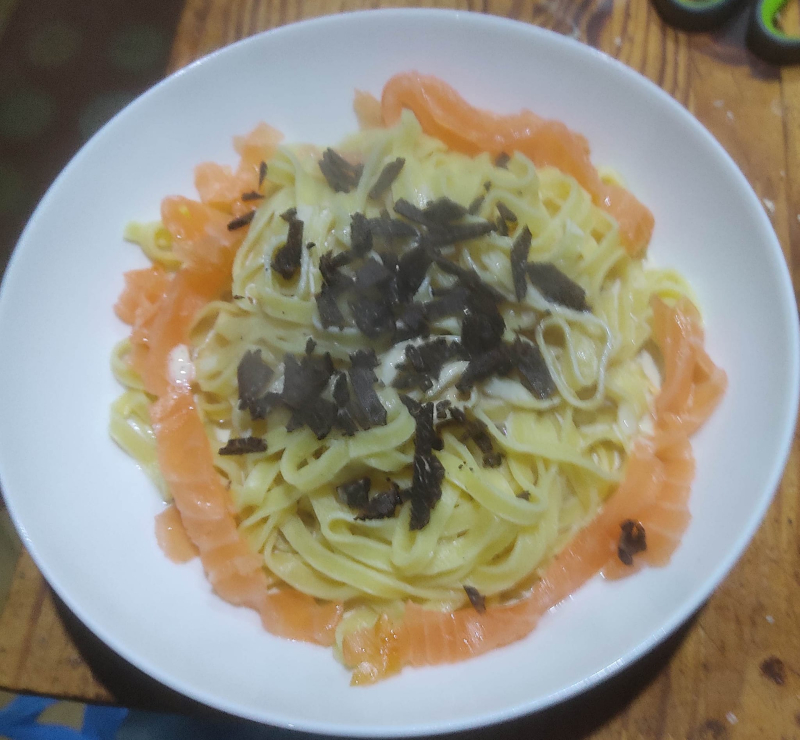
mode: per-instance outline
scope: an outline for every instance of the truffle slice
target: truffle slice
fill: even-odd
[[[325,328],[335,327],[340,328],[345,327],[345,320],[336,300],[336,291],[328,285],[323,285],[321,291],[315,296],[321,324]]]
[[[503,376],[508,374],[514,366],[507,347],[503,344],[499,344],[491,350],[471,360],[456,385],[457,390],[463,393],[469,392],[475,384],[493,375]]]
[[[532,236],[530,231],[526,225],[520,232],[513,243],[510,255],[510,260],[512,276],[516,300],[521,302],[525,297],[527,293],[527,286],[526,271],[528,255],[530,251]]]
[[[427,403],[416,407],[415,419],[416,425],[412,484],[409,494],[411,505],[411,514],[409,527],[412,531],[421,529],[428,524],[432,510],[441,497],[441,483],[444,477],[444,469],[441,463],[433,453],[434,447],[440,447],[440,441],[434,427],[434,403]]]
[[[399,157],[393,161],[385,165],[376,181],[369,192],[369,197],[374,200],[378,200],[392,184],[400,173],[405,163],[405,158]]]
[[[377,378],[373,370],[378,363],[374,350],[366,351],[360,350],[350,355],[351,363],[351,368],[349,372],[350,381],[353,388],[353,397],[350,402],[355,411],[355,416],[362,428],[369,428],[373,426],[384,426],[387,422],[387,412],[381,403],[374,386]]]
[[[527,265],[528,276],[531,282],[542,294],[547,300],[577,311],[589,311],[590,307],[586,303],[585,290],[572,280],[551,263],[545,262],[532,262]]]
[[[618,547],[618,556],[621,562],[626,565],[633,566],[633,556],[640,552],[646,551],[647,547],[645,528],[640,522],[627,519],[620,525],[621,531]]]
[[[393,273],[381,262],[372,257],[364,261],[363,265],[356,270],[356,281],[355,286],[357,290],[363,291],[382,286],[389,282],[393,277]]]
[[[466,311],[462,323],[461,342],[468,357],[472,359],[484,354],[501,343],[505,327],[505,322],[495,302],[485,295],[478,293],[472,293],[467,300]]]
[[[263,452],[267,450],[267,444],[262,438],[249,436],[250,437],[234,438],[229,439],[225,446],[219,449],[219,454],[224,456],[233,455],[240,455],[252,453]]]
[[[300,267],[302,258],[303,234],[304,222],[296,218],[290,221],[286,243],[274,253],[271,265],[272,269],[286,279],[291,279]]]
[[[366,476],[341,485],[336,488],[338,498],[350,508],[359,509],[365,508],[368,502],[368,496],[371,486],[371,482],[370,478]]]
[[[397,508],[402,502],[402,497],[399,488],[396,483],[392,483],[390,488],[377,494],[370,498],[360,514],[356,516],[356,520],[360,521],[381,519],[394,517]]]
[[[356,325],[361,332],[369,339],[376,339],[394,331],[395,325],[390,303],[386,296],[377,296],[371,297],[362,295],[350,303]]]
[[[428,203],[423,212],[426,220],[433,223],[446,224],[456,221],[464,217],[467,213],[467,209],[449,198],[445,196]]]
[[[363,165],[353,165],[332,149],[328,147],[323,154],[322,158],[319,162],[320,169],[332,189],[337,192],[349,192],[358,185],[363,171]]]
[[[358,256],[363,256],[371,250],[373,245],[372,232],[367,218],[362,214],[357,212],[351,215],[351,247],[353,252]]]
[[[551,396],[555,391],[556,387],[543,356],[538,346],[518,338],[512,346],[514,357],[514,363],[519,373],[523,386],[539,399],[543,400]]]
[[[481,614],[486,611],[485,597],[475,588],[471,586],[465,585],[463,587],[471,604],[476,611]]]
[[[284,362],[284,386],[281,396],[284,403],[291,409],[299,410],[309,401],[316,398],[327,385],[330,378],[334,371],[333,363],[330,356],[327,352],[324,356],[305,355],[299,364],[293,354],[286,354]]]
[[[252,411],[253,406],[266,391],[267,385],[273,376],[274,372],[263,360],[261,356],[261,349],[246,351],[237,368],[237,379],[239,395],[239,408]]]
[[[397,271],[397,281],[398,297],[401,302],[405,302],[411,300],[418,290],[424,279],[432,260],[430,253],[424,246],[418,245],[403,254],[399,261]]]

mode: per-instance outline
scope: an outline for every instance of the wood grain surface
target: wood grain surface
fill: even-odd
[[[536,716],[464,737],[649,739],[800,738],[800,445],[796,436],[781,487],[756,538],[729,577],[686,627],[640,663],[591,693]],[[779,70],[755,59],[744,48],[743,17],[715,35],[690,36],[666,27],[646,0],[485,0],[481,2],[368,2],[360,0],[187,0],[173,47],[171,65],[174,70],[215,49],[262,30],[322,14],[392,5],[448,7],[506,16],[554,29],[605,51],[653,80],[698,117],[735,159],[763,202],[780,240],[797,288],[800,284],[800,67]],[[112,700],[149,706],[189,706],[158,687],[118,660],[110,669],[108,652],[56,602],[29,557],[21,557],[7,607],[0,616],[0,687],[91,700]],[[797,25],[797,8],[794,2],[789,22]]]

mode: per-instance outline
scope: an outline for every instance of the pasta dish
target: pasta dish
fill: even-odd
[[[112,366],[125,391],[111,409],[111,435],[151,477],[171,506],[156,520],[158,542],[177,561],[199,556],[214,591],[229,602],[258,610],[267,631],[332,647],[358,683],[372,683],[404,667],[458,661],[528,635],[546,611],[601,570],[610,579],[668,561],[689,521],[688,498],[694,467],[689,437],[711,413],[725,389],[725,375],[705,354],[701,318],[684,277],[645,260],[654,218],[612,173],[595,169],[584,137],[527,111],[506,117],[475,109],[439,79],[406,72],[388,81],[381,100],[356,93],[359,130],[331,149],[286,142],[265,123],[234,142],[241,159],[238,169],[205,163],[194,171],[199,198],[166,197],[158,224],[130,224],[125,237],[141,245],[153,266],[128,273],[116,312],[132,331],[113,351]]]

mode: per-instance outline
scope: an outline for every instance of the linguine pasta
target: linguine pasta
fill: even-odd
[[[652,298],[673,302],[690,292],[681,275],[653,267],[621,245],[617,223],[573,177],[551,166],[537,167],[519,152],[497,163],[487,152],[470,157],[425,134],[413,113],[405,109],[395,126],[363,130],[347,138],[336,150],[346,161],[364,166],[350,192],[336,191],[319,167],[320,151],[308,145],[281,145],[273,156],[246,235],[234,254],[230,292],[205,304],[193,317],[186,342],[170,354],[169,372],[175,382],[188,378],[241,534],[259,556],[271,586],[287,585],[314,598],[344,604],[345,615],[337,630],[337,642],[386,613],[399,619],[408,601],[436,610],[456,609],[513,602],[529,591],[543,567],[594,517],[623,479],[634,441],[653,432],[653,403],[660,387],[659,354],[652,341]],[[401,199],[420,209],[443,199],[472,208],[459,223],[494,225],[488,233],[442,246],[437,257],[460,268],[456,274],[434,261],[413,295],[413,303],[430,304],[458,286],[466,272],[498,294],[504,347],[520,341],[544,363],[549,392],[534,393],[513,367],[461,383],[471,360],[462,354],[449,357],[426,383],[402,386],[410,350],[440,338],[456,344],[462,339],[461,313],[430,317],[424,335],[397,338],[397,333],[368,337],[346,312],[342,328],[322,319],[317,301],[325,282],[320,259],[347,253],[353,242],[353,216],[400,219],[394,208]],[[349,431],[334,425],[322,438],[308,425],[293,423],[293,409],[278,403],[259,419],[242,402],[239,369],[245,355],[257,352],[272,372],[264,391],[277,399],[287,388],[287,354],[300,360],[310,348],[316,358],[328,352],[335,368],[349,368],[353,352],[375,350],[374,390],[385,412],[385,423]],[[412,502],[398,493],[397,507],[381,518],[368,518],[343,495],[343,487],[368,477],[371,490],[409,491],[414,485],[417,429],[414,408],[434,402],[440,446],[433,454],[443,470],[439,493],[423,526],[413,526]],[[113,350],[112,369],[125,391],[111,408],[111,436],[141,465],[168,499],[149,415],[154,397],[130,362],[131,342],[126,338]],[[585,309],[568,305],[532,277],[517,300],[511,255],[525,227],[530,231],[529,262],[551,265],[584,295]],[[125,235],[140,245],[152,262],[169,273],[185,261],[169,231],[159,224],[129,226]],[[302,222],[303,246],[296,269],[288,279],[275,269],[292,218]],[[416,242],[401,238],[361,256],[386,264],[401,258]],[[384,192],[373,191],[386,166],[401,159],[404,164]],[[264,440],[244,454],[224,454],[229,440]],[[477,436],[447,413],[455,408]],[[319,396],[331,404],[333,379]]]

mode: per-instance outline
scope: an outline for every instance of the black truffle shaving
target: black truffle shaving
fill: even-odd
[[[371,497],[359,515],[355,517],[357,521],[374,520],[389,518],[394,517],[397,508],[403,501],[400,490],[396,483],[392,483],[390,488]]]
[[[400,173],[405,163],[405,159],[399,156],[396,160],[385,165],[373,186],[369,192],[369,198],[378,200],[391,185]]]
[[[254,407],[266,390],[267,385],[273,376],[274,372],[263,360],[261,356],[261,349],[246,351],[237,368],[237,378],[239,397],[239,409],[249,409],[252,415]]]
[[[463,422],[465,429],[465,435],[462,441],[466,441],[466,439],[472,439],[478,448],[483,453],[488,454],[493,452],[493,446],[491,437],[488,432],[485,423],[477,419],[474,419]]]
[[[532,236],[529,229],[526,225],[520,232],[514,242],[510,254],[510,262],[516,300],[521,302],[525,297],[527,293],[527,284],[526,271],[528,255],[530,250]]]
[[[374,387],[377,378],[372,370],[377,364],[377,359],[373,350],[367,351],[360,350],[350,356],[352,368],[349,372],[350,381],[353,388],[353,397],[350,405],[356,410],[354,416],[362,427],[382,426],[387,423],[387,411],[382,405]]]
[[[345,320],[336,300],[336,291],[328,285],[323,285],[321,291],[315,296],[321,323],[325,329],[333,327],[342,328],[345,326]]]
[[[328,147],[323,154],[322,158],[319,162],[320,169],[332,189],[337,192],[349,192],[358,185],[363,171],[363,165],[353,165],[332,149]]]
[[[543,356],[538,346],[524,340],[517,338],[512,346],[514,357],[514,363],[519,373],[522,385],[534,395],[541,400],[548,398],[555,392],[556,387]]]
[[[466,355],[471,359],[481,356],[501,343],[505,327],[505,322],[495,302],[489,297],[484,294],[475,292],[468,297],[466,309],[462,323],[461,334],[461,342]]]
[[[467,209],[468,215],[477,215],[480,211],[485,199],[485,195],[479,195],[471,202]]]
[[[233,438],[229,439],[225,446],[219,449],[219,455],[239,455],[262,452],[266,451],[267,445],[263,438],[249,436],[251,437]]]
[[[305,354],[309,355],[313,354],[315,347],[316,349],[317,343],[312,336],[307,339],[305,347]]]
[[[443,338],[438,338],[416,346],[410,344],[405,347],[405,362],[397,366],[399,372],[393,383],[394,387],[405,389],[417,386],[426,391],[433,387],[433,382],[438,379],[443,365],[450,360],[461,356],[462,346],[457,342],[450,342]]]
[[[416,303],[412,302],[404,306],[397,320],[396,325],[395,342],[402,341],[421,336],[427,336],[430,330],[428,324],[425,304]]]
[[[465,311],[470,293],[468,289],[460,285],[457,285],[452,288],[436,293],[437,299],[424,304],[425,314],[429,320],[433,321],[446,316],[458,315]]]
[[[286,279],[291,279],[300,267],[302,258],[303,238],[303,232],[304,226],[303,221],[295,218],[289,222],[288,234],[285,244],[274,253],[271,265],[272,269]]]
[[[390,302],[386,295],[373,296],[361,296],[350,303],[356,325],[361,332],[369,339],[375,339],[393,332],[395,328],[394,318]]]
[[[373,239],[371,230],[368,219],[362,213],[355,213],[351,215],[351,247],[353,252],[358,256],[363,256],[369,252],[373,246]]]
[[[443,196],[433,201],[429,202],[423,212],[427,223],[448,224],[464,217],[468,213],[466,208],[447,197]]]
[[[412,417],[416,418],[422,407],[422,405],[409,396],[404,394],[399,396],[401,401],[410,413]]]
[[[399,261],[397,271],[397,283],[398,297],[401,302],[407,302],[413,298],[423,281],[432,261],[431,253],[423,246],[419,245],[404,253]]]
[[[410,224],[400,219],[391,218],[387,213],[378,218],[374,218],[368,219],[368,224],[373,236],[386,240],[404,239],[418,236],[417,230]]]
[[[309,427],[318,439],[323,439],[328,435],[337,419],[337,414],[338,410],[336,404],[329,400],[318,397],[310,400],[297,412],[300,416],[302,423]]]
[[[503,376],[508,374],[513,369],[513,364],[508,349],[505,345],[501,344],[470,361],[466,369],[456,385],[457,390],[462,393],[468,393],[476,383],[484,380],[493,375]]]
[[[434,446],[438,447],[441,443],[435,430],[433,421],[434,403],[427,403],[418,407],[415,417],[416,426],[412,484],[409,495],[411,503],[411,514],[409,526],[411,531],[419,530],[428,524],[431,512],[441,497],[441,483],[444,477],[444,469],[441,463],[433,453]]]
[[[263,419],[276,407],[282,403],[282,398],[280,393],[269,392],[249,405],[249,411],[253,420]]]
[[[356,428],[360,428],[363,430],[368,430],[373,427],[361,406],[354,398],[352,398],[345,410],[346,410],[350,418],[356,426]]]
[[[334,254],[331,250],[321,255],[319,262],[319,267],[321,275],[325,284],[333,287],[340,288],[348,287],[352,281],[348,276],[341,273],[340,268],[352,262],[354,256],[351,251],[345,251]]]
[[[437,266],[445,272],[452,275],[456,276],[461,284],[473,292],[482,293],[486,295],[495,301],[500,302],[508,300],[506,296],[498,290],[484,282],[476,272],[470,269],[462,267],[452,262],[443,256],[439,255],[435,259]]]
[[[347,380],[347,376],[342,372],[337,372],[332,389],[332,395],[336,405],[340,408],[346,407],[350,400],[350,395]]]
[[[509,230],[508,225],[502,216],[498,216],[496,222],[496,227],[495,229],[498,234],[502,236],[509,236]]]
[[[532,262],[527,265],[528,276],[531,282],[542,294],[547,300],[577,311],[587,311],[591,310],[586,302],[585,291],[550,262]]]
[[[452,418],[457,422],[461,424],[467,424],[467,419],[466,414],[463,409],[454,406],[449,409]]]
[[[268,172],[268,167],[265,161],[261,161],[259,165],[258,180],[258,187],[260,188],[263,184]]]
[[[242,228],[250,224],[255,215],[255,210],[253,210],[231,221],[227,225],[227,231],[233,231]]]
[[[485,597],[475,588],[471,586],[465,585],[463,587],[473,608],[479,613],[482,614],[486,611]]]
[[[375,369],[380,363],[374,349],[370,348],[365,350],[359,350],[349,355],[352,367],[361,367],[369,369]]]
[[[502,463],[502,454],[496,451],[492,451],[484,454],[482,460],[484,467],[494,468],[499,467]]]
[[[292,413],[286,424],[286,432],[293,432],[303,427],[304,423],[303,415],[302,410],[297,410],[292,412]]]
[[[633,566],[633,555],[647,550],[645,527],[640,522],[627,519],[620,525],[621,531],[618,547],[618,556],[621,562],[628,566]]]
[[[444,401],[437,402],[435,406],[436,418],[438,420],[443,420],[447,418],[447,411],[451,406],[451,402],[448,400],[442,400]]]
[[[358,430],[358,426],[351,413],[349,408],[339,408],[336,415],[335,426],[342,430],[343,433],[347,436],[353,436]]]
[[[394,211],[403,216],[407,219],[418,224],[425,225],[429,224],[425,212],[405,199],[400,198],[394,204]]]
[[[291,207],[281,214],[280,213],[280,218],[286,222],[291,223],[296,218],[297,212],[296,207]]]
[[[434,381],[429,375],[416,372],[404,372],[398,374],[393,382],[393,387],[402,390],[408,390],[414,388],[418,388],[424,392],[426,392],[433,388]]]
[[[370,478],[366,476],[341,485],[336,488],[338,498],[349,507],[355,509],[365,509],[368,503],[368,495],[371,488],[371,482]]]
[[[410,346],[406,348],[406,356],[409,360],[409,349],[413,349],[413,358],[412,363],[417,370],[431,373],[437,376],[443,365],[451,359],[460,357],[462,352],[461,343],[454,341],[449,341],[443,338],[438,338],[414,347]]]
[[[497,209],[500,216],[505,222],[512,223],[516,223],[518,219],[517,218],[516,214],[501,201],[498,201],[496,204]]]
[[[463,443],[471,439],[482,454],[482,462],[485,467],[499,467],[502,463],[503,455],[494,449],[492,438],[485,423],[478,419],[469,419],[464,411],[454,407],[450,409],[450,419],[445,419],[446,415],[440,416],[437,409],[437,419],[443,419],[437,427],[437,431],[450,426],[457,424],[463,427],[463,433],[460,438]]]
[[[392,280],[393,274],[383,263],[374,258],[368,258],[356,272],[356,290],[365,291],[378,287],[385,286],[385,284]]]
[[[241,195],[241,200],[244,202],[252,201],[262,199],[266,196],[256,191],[249,191]]]
[[[456,224],[431,224],[426,235],[426,242],[433,247],[441,247],[455,244],[477,238],[485,235],[495,230],[495,225],[488,221],[477,221],[479,222]]]
[[[501,152],[495,159],[494,164],[496,167],[506,169],[509,162],[511,158],[509,154],[505,152]]]
[[[284,387],[280,397],[290,409],[299,410],[311,402],[317,402],[317,397],[325,388],[334,371],[333,363],[329,353],[321,356],[305,355],[299,363],[293,355],[287,354],[284,361]]]

